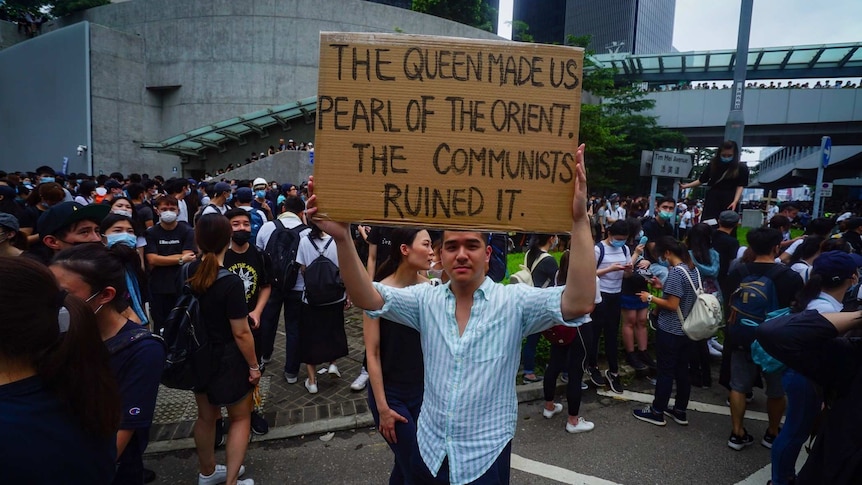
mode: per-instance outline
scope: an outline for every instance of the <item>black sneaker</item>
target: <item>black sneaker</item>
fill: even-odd
[[[608,385],[613,392],[619,394],[623,394],[623,387],[620,381],[619,375],[612,374],[609,370],[605,370],[605,375]]]
[[[256,435],[264,435],[268,433],[269,429],[269,425],[263,415],[261,411],[253,411],[251,415],[251,428],[252,432]]]
[[[664,410],[664,415],[674,420],[677,424],[682,425],[688,425],[687,415],[685,411],[681,411],[676,409]]]
[[[727,443],[728,447],[738,451],[742,450],[744,448],[753,444],[754,440],[753,436],[752,436],[744,430],[744,434],[742,436],[738,436],[732,433]]]
[[[659,426],[665,426],[666,422],[662,413],[659,413],[654,410],[650,404],[641,409],[636,409],[632,411],[633,416],[637,419],[643,421]]]
[[[225,445],[226,441],[225,427],[223,418],[219,418],[216,422],[216,429],[214,447],[217,449]]]
[[[626,352],[626,360],[629,365],[637,371],[642,371],[648,369],[648,367],[645,363],[641,361],[637,353],[635,352]]]
[[[647,367],[654,370],[657,369],[657,365],[655,361],[647,351],[642,351],[638,350],[640,351],[636,351],[638,357],[640,361],[644,363]]]
[[[777,434],[775,435],[770,434],[768,430],[767,430],[764,435],[761,441],[761,445],[768,449],[772,449],[773,444],[776,438],[777,438]],[[780,427],[779,432],[780,434]]]
[[[597,387],[603,387],[607,385],[607,381],[602,375],[598,368],[592,367],[587,370],[591,382]]]
[[[143,483],[147,484],[155,481],[157,477],[156,478],[156,474],[154,471],[147,468],[143,468]]]

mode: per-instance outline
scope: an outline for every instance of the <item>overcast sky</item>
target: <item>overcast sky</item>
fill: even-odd
[[[750,43],[750,47],[760,47],[857,42],[862,41],[862,0],[755,0],[754,4]],[[674,45],[679,51],[732,49],[736,47],[737,32],[740,4],[739,0],[712,1],[708,0],[677,0],[674,27]],[[513,0],[500,0],[500,36],[511,37],[511,25],[504,23],[511,20]]]

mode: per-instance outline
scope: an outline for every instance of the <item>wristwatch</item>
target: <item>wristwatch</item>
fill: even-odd
[[[183,256],[180,256],[178,259],[178,265],[182,265],[183,263]]]
[[[653,299],[653,295],[651,294],[649,294],[647,299],[647,303],[651,303]]]

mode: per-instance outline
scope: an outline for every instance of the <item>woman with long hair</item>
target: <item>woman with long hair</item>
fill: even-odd
[[[700,274],[704,292],[714,294],[719,301],[724,301],[721,292],[717,279],[720,266],[720,255],[712,246],[712,228],[704,223],[699,223],[691,227],[688,233],[687,244],[691,258]],[[697,342],[693,342],[689,365],[693,384],[705,388],[711,387],[712,383],[708,338]]]
[[[199,382],[194,391],[199,415],[194,426],[194,436],[200,467],[198,484],[215,484],[219,483],[253,485],[253,479],[237,480],[244,472],[243,462],[249,440],[252,406],[252,390],[259,382],[261,375],[248,318],[244,284],[241,278],[223,268],[224,258],[233,234],[229,220],[220,214],[207,214],[200,217],[195,226],[195,241],[200,251],[198,259],[189,264],[187,284],[193,293],[199,296],[201,319],[204,323],[208,339],[216,355],[208,382]],[[226,466],[216,464],[214,453],[216,422],[221,416],[221,406],[227,407],[230,423],[226,445]]]
[[[807,236],[794,252],[789,261],[790,268],[797,272],[801,277],[805,284],[809,279],[813,262],[821,253],[821,246],[825,239],[821,236],[811,235],[813,236]]]
[[[136,265],[137,253],[130,247],[120,244],[108,248],[100,243],[89,243],[75,246],[58,253],[49,267],[61,288],[88,303],[96,315],[96,322],[101,338],[111,355],[110,365],[118,384],[122,406],[122,418],[116,439],[117,453],[117,473],[114,483],[139,483],[143,481],[144,471],[142,458],[149,440],[149,431],[155,410],[156,399],[165,359],[165,349],[163,343],[134,321],[121,314],[130,307],[125,299],[128,278],[127,267]]]
[[[691,182],[680,184],[681,189],[694,188],[707,183],[710,187],[705,196],[704,205],[700,220],[705,222],[711,219],[718,219],[720,213],[725,210],[736,211],[743,189],[749,184],[749,169],[740,159],[740,149],[737,143],[731,140],[726,140],[721,145],[699,178]]]
[[[678,310],[685,319],[693,308],[696,298],[695,286],[700,275],[685,245],[670,236],[665,236],[656,241],[654,251],[659,257],[659,264],[666,264],[671,268],[663,287],[663,296],[659,298],[647,292],[639,293],[641,300],[648,303],[655,303],[659,311],[656,323],[656,352],[658,369],[655,396],[652,404],[633,411],[634,418],[660,426],[665,426],[665,415],[681,425],[687,425],[687,408],[690,396],[691,385],[688,367],[690,350],[692,342],[683,332]],[[676,383],[676,394],[674,408],[667,408],[674,383]]]
[[[115,474],[117,428],[120,420],[120,404],[116,384],[108,364],[108,353],[101,341],[93,313],[85,302],[60,290],[51,272],[41,264],[26,258],[0,257],[0,304],[4,308],[0,324],[0,455],[3,461],[3,482],[49,484],[58,483],[110,483]]]
[[[373,319],[365,315],[363,319],[363,331],[367,361],[366,366],[371,384],[368,388],[368,398],[369,406],[379,431],[386,440],[395,455],[395,463],[388,482],[392,485],[410,483],[410,458],[418,453],[416,429],[423,398],[424,384],[424,365],[419,331],[384,319]],[[430,268],[434,254],[428,231],[412,228],[395,228],[389,234],[392,244],[392,250],[389,257],[376,272],[375,279],[386,285],[399,288],[431,282],[423,274]]]

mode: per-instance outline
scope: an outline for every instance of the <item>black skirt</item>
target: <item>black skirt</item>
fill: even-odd
[[[221,348],[214,360],[216,368],[207,384],[194,389],[194,393],[205,393],[211,405],[222,406],[232,405],[242,400],[254,388],[249,381],[249,367],[244,357],[234,341]]]
[[[347,339],[344,327],[344,302],[321,306],[312,306],[304,303],[302,307],[299,328],[299,347],[300,361],[307,364],[314,365],[330,362],[348,355],[348,348]]]

